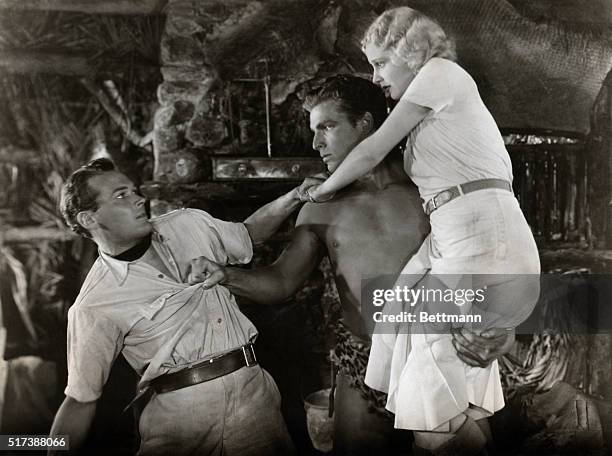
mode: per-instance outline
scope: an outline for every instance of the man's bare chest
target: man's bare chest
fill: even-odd
[[[381,198],[370,198],[364,201],[358,201],[337,207],[329,223],[324,225],[321,234],[331,260],[338,268],[354,270],[358,269],[365,273],[384,269],[386,273],[395,273],[412,251],[420,245],[426,225],[422,223],[422,214],[409,205],[405,206],[395,199],[389,202]]]

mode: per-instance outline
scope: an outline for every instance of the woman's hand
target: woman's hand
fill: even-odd
[[[302,184],[298,192],[300,197],[300,200],[304,202],[319,203],[326,202],[330,200],[334,197],[335,193],[328,194],[323,191],[321,181],[317,179],[307,178]]]
[[[311,177],[306,177],[298,189],[297,194],[298,198],[303,202],[309,202],[307,192],[309,188],[322,184],[325,180],[323,178]]]
[[[329,201],[333,198],[334,194],[328,195],[315,195],[314,193],[318,191],[317,189],[325,182],[327,176],[319,175],[307,177],[300,186],[298,190],[298,194],[299,198],[302,202],[306,202],[317,203]]]

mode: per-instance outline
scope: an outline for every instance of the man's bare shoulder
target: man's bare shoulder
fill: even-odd
[[[323,203],[306,203],[301,209],[297,217],[296,226],[305,226],[328,225],[339,218],[342,218],[342,214],[347,211],[354,211],[355,198],[351,198],[353,194],[342,193],[337,195],[330,201]]]
[[[306,226],[328,222],[331,218],[332,214],[329,203],[307,203],[303,205],[298,214],[296,222],[296,226]]]
[[[338,194],[334,199],[325,203],[306,203],[302,208],[298,216],[296,226],[328,226],[349,219],[354,219],[357,211],[364,217],[395,214],[402,218],[406,217],[418,219],[424,216],[418,192],[413,186],[401,184],[395,184],[379,190],[361,189],[356,189]]]

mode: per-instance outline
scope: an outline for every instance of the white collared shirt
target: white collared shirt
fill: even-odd
[[[220,353],[228,351],[245,344],[257,335],[256,327],[240,312],[233,297],[224,286],[216,286],[206,291],[199,285],[183,284],[186,269],[191,259],[202,256],[221,264],[249,263],[252,256],[252,245],[245,224],[221,221],[200,210],[184,209],[151,220],[153,227],[152,246],[174,277],[169,277],[141,260],[129,262],[117,260],[101,252],[91,269],[74,304],[68,312],[68,383],[64,394],[82,402],[94,401],[100,396],[113,362],[121,351],[144,382],[165,373],[176,371]]]

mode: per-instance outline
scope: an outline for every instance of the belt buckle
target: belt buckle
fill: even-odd
[[[429,211],[430,213],[437,209],[437,205],[436,200],[437,195],[436,195],[430,200],[431,206]]]
[[[257,360],[255,354],[252,343],[248,345],[244,346],[241,347],[246,362],[246,366],[249,367],[253,366],[257,364]]]
[[[435,210],[452,199],[452,192],[448,190],[445,190],[435,195],[433,199],[433,204]],[[439,197],[440,201],[438,203],[438,199]]]

